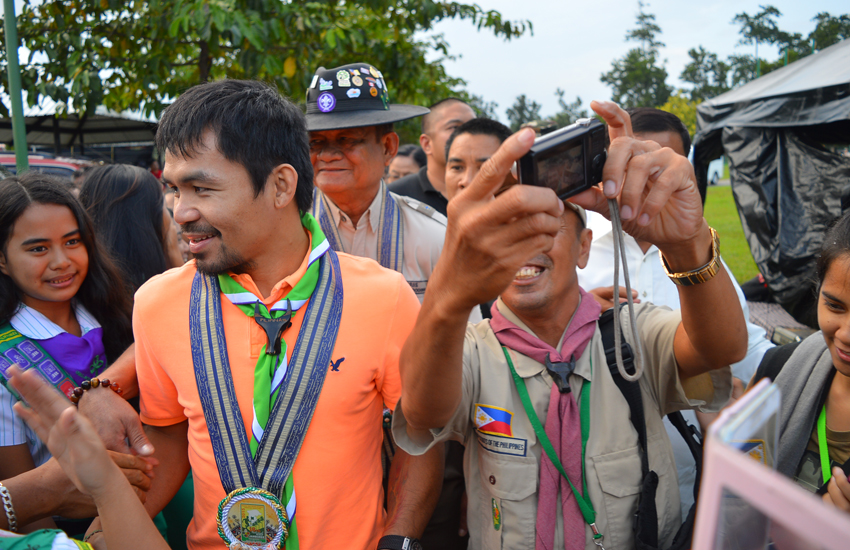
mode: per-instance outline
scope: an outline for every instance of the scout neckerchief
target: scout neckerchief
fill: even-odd
[[[272,306],[272,316],[265,307],[253,306],[246,312],[244,303],[237,304],[247,315],[266,320],[280,318],[279,312],[298,309],[309,299],[296,344],[288,361],[268,356],[263,347],[255,377],[262,388],[255,388],[252,435],[260,438],[254,451],[241,421],[241,414],[234,390],[221,314],[221,277],[196,273],[193,283],[190,307],[190,328],[196,381],[222,485],[228,496],[219,504],[218,517],[219,534],[231,548],[280,548],[285,542],[288,550],[298,549],[297,527],[294,520],[295,498],[292,469],[316,406],[334,347],[341,317],[343,289],[338,261],[314,218],[306,213],[301,221],[312,236],[308,271],[282,301]],[[233,303],[246,301],[245,290],[231,279],[233,286],[225,280],[226,294]],[[271,402],[265,425],[261,424],[265,402]],[[278,331],[270,337],[269,345],[277,346]],[[286,503],[286,510],[280,502],[281,496]],[[254,305],[260,300],[252,294]]]
[[[545,342],[510,321],[502,314],[498,303],[491,308],[492,316],[491,327],[501,344],[524,408],[552,466],[541,464],[541,475],[545,468],[553,466],[568,484],[573,494],[580,513],[593,532],[594,542],[601,546],[602,535],[598,533],[595,524],[595,514],[587,492],[584,459],[589,426],[589,380],[582,385],[580,411],[575,411],[575,402],[570,392],[569,377],[574,370],[576,357],[581,357],[595,332],[601,307],[584,289],[579,289],[579,302],[565,331],[560,352]],[[508,352],[507,346],[545,365],[554,381],[549,407],[551,414],[557,415],[559,408],[568,405],[567,410],[572,410],[571,416],[578,412],[581,433],[581,447],[580,468],[583,490],[580,494],[573,484],[530,402],[524,380],[516,372]],[[539,515],[546,510],[539,510],[537,525],[543,532],[538,532],[537,547],[548,547],[553,543],[555,518]],[[565,503],[564,508],[565,537],[569,531],[568,526],[577,527]],[[557,485],[554,493],[547,493],[557,501]],[[559,417],[550,417],[549,421],[560,421]],[[557,433],[562,434],[562,429],[556,428]],[[541,476],[541,491],[543,487],[543,480]],[[583,542],[575,546],[583,547]],[[570,399],[569,404],[563,399]]]
[[[372,219],[373,227],[377,226],[378,253],[378,262],[384,267],[398,272],[402,272],[403,258],[403,234],[401,209],[382,180],[379,192],[382,196],[382,207],[380,217],[376,225]],[[314,188],[313,215],[320,223],[322,230],[326,235],[330,245],[335,251],[345,252],[339,232],[331,214],[331,204],[327,196]]]
[[[36,340],[25,337],[8,323],[0,328],[0,379],[0,383],[19,401],[20,397],[8,383],[9,376],[8,371],[12,364],[16,364],[23,370],[27,370],[33,367],[50,383],[69,398],[76,384],[74,379]]]

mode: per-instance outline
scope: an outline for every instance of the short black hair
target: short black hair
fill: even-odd
[[[461,103],[471,107],[468,102],[456,97],[448,97],[438,101],[435,103],[429,106],[430,112],[424,115],[421,120],[421,129],[422,133],[427,134],[430,121],[433,119],[437,111],[445,104],[453,102]]]
[[[411,157],[421,169],[427,165],[427,158],[424,152],[420,146],[412,144],[400,145],[396,156]]]
[[[631,119],[632,129],[635,134],[648,133],[671,132],[678,134],[682,141],[684,151],[686,156],[689,154],[691,146],[691,138],[688,130],[684,123],[674,114],[654,108],[646,107],[640,107],[627,110]]]
[[[262,193],[272,169],[281,164],[290,164],[299,176],[294,200],[301,212],[309,211],[312,203],[313,179],[305,117],[298,107],[286,99],[272,86],[258,81],[226,79],[197,85],[184,92],[163,112],[156,134],[156,145],[159,150],[186,157],[195,154],[206,130],[211,129],[216,135],[217,148],[226,159],[243,165],[251,177],[256,197]]]
[[[456,137],[463,134],[480,135],[488,135],[497,138],[501,144],[512,135],[511,129],[499,122],[491,119],[483,118],[474,118],[456,128],[447,141],[445,152],[446,158],[448,158],[451,146]]]

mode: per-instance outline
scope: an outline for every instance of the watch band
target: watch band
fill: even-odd
[[[710,232],[712,239],[712,248],[711,246],[712,257],[708,263],[702,267],[698,269],[690,271],[677,273],[671,273],[669,266],[663,254],[660,255],[661,262],[666,274],[676,285],[683,286],[691,286],[703,283],[709,281],[719,272],[720,266],[719,239],[718,234],[714,228],[709,227]]]
[[[381,538],[378,543],[377,550],[422,550],[422,547],[418,539],[397,535],[388,535]]]

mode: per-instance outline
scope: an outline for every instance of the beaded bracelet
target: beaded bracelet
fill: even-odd
[[[17,532],[17,518],[12,505],[11,495],[6,487],[0,481],[0,498],[2,498],[4,508],[8,523],[9,531],[13,532]]]
[[[123,391],[117,382],[112,382],[108,379],[101,380],[97,378],[92,378],[91,380],[87,380],[82,382],[80,387],[75,387],[70,397],[71,401],[76,404],[78,402],[85,392],[100,386],[112,389],[115,393],[119,395],[123,394]]]

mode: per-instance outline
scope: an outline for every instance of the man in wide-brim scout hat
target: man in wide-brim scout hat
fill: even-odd
[[[431,272],[439,257],[445,236],[446,218],[427,205],[413,199],[389,193],[383,179],[385,170],[397,152],[400,137],[393,130],[393,123],[424,115],[430,111],[423,107],[391,103],[387,81],[377,68],[367,63],[353,63],[331,69],[318,68],[307,92],[306,112],[316,193],[312,211],[335,250],[373,259],[385,267],[401,272],[421,299]]]

